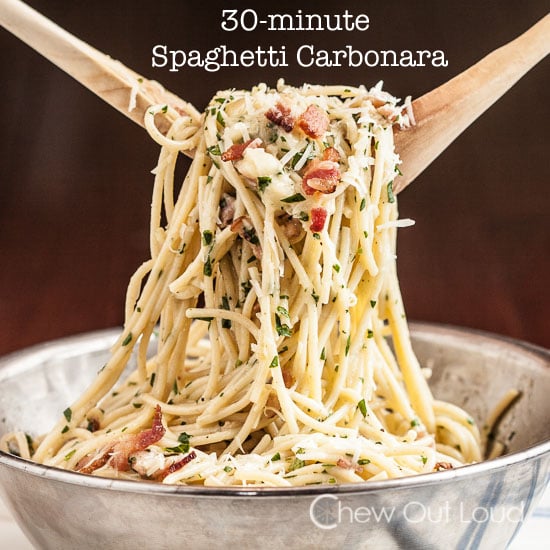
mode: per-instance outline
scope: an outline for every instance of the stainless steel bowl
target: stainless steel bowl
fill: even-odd
[[[527,344],[473,331],[425,324],[413,324],[414,347],[422,363],[433,368],[431,385],[436,396],[466,407],[480,424],[506,391],[514,386],[524,393],[497,429],[496,438],[508,446],[508,455],[450,471],[366,484],[285,489],[176,487],[150,483],[102,479],[51,468],[0,453],[0,481],[5,500],[28,538],[39,548],[63,549],[206,548],[385,548],[504,548],[513,538],[545,489],[550,468],[550,352]],[[81,392],[102,364],[118,331],[110,330],[60,340],[8,356],[0,362],[0,433],[16,428],[36,433],[47,431],[70,401]]]

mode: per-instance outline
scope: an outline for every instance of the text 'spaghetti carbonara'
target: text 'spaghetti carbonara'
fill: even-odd
[[[309,86],[294,88],[280,82],[275,90],[260,84],[251,91],[230,90],[218,93],[201,116],[190,105],[164,136],[155,125],[155,116],[172,108],[161,105],[152,107],[146,117],[146,128],[162,148],[155,175],[150,234],[151,259],[138,268],[127,289],[125,327],[93,384],[63,415],[51,432],[34,442],[21,433],[5,436],[1,447],[44,464],[105,477],[154,480],[174,484],[285,486],[387,479],[449,468],[480,460],[479,433],[470,417],[460,408],[434,399],[412,349],[396,273],[395,244],[397,227],[410,223],[399,219],[391,182],[399,172],[399,159],[393,148],[393,124],[409,125],[412,111],[381,89]],[[174,201],[174,169],[179,153],[194,149],[194,159],[177,197]],[[132,354],[137,357],[137,368],[125,379],[121,376]]]

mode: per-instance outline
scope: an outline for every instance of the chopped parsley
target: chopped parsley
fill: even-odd
[[[129,344],[132,340],[133,336],[131,332],[126,336],[126,337],[122,343],[122,346],[125,346]]]
[[[64,417],[66,418],[67,422],[71,422],[72,416],[72,411],[70,407],[67,407],[63,412]]]
[[[175,447],[164,449],[168,452],[177,453],[187,453],[190,448],[190,436],[186,432],[182,432],[178,438],[179,445]]]
[[[259,191],[263,192],[271,182],[271,177],[267,176],[261,176],[257,178],[258,185]]]
[[[365,417],[367,416],[367,409],[365,399],[363,398],[358,402],[357,407],[360,411],[364,418]]]
[[[389,203],[394,203],[395,201],[395,197],[393,191],[393,180],[387,184],[387,189],[388,199]]]
[[[280,200],[282,201],[280,202],[288,203],[292,203],[301,202],[306,200],[304,196],[300,193],[296,193],[296,194],[290,196]]]

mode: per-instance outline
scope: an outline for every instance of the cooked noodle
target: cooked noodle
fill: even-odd
[[[260,85],[250,91],[230,90],[216,94],[202,117],[192,109],[178,118],[166,136],[157,130],[154,118],[168,107],[152,106],[145,119],[148,132],[162,147],[155,173],[150,232],[151,258],[137,270],[128,287],[124,328],[107,362],[86,392],[68,408],[53,430],[30,447],[22,434],[5,436],[1,446],[42,463],[101,476],[211,485],[262,485],[279,486],[350,482],[406,476],[477,461],[481,459],[478,430],[468,415],[457,407],[434,400],[412,349],[396,273],[395,246],[397,228],[412,222],[399,219],[391,182],[399,172],[399,159],[393,148],[393,124],[409,124],[410,104],[403,108],[379,86],[372,89],[310,86],[295,89],[280,82],[276,90]],[[179,153],[193,150],[194,158],[176,201],[174,197],[174,170]],[[133,352],[138,366],[126,379],[120,378]]]

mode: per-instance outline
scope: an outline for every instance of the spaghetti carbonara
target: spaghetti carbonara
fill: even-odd
[[[151,135],[162,147],[155,173],[150,236],[151,258],[137,270],[128,287],[124,328],[106,364],[86,392],[66,409],[53,430],[35,441],[21,433],[5,436],[1,447],[44,464],[105,477],[154,480],[172,484],[284,486],[378,480],[434,471],[480,460],[479,433],[469,415],[458,407],[434,399],[412,349],[396,273],[395,246],[397,228],[411,222],[399,219],[392,184],[399,171],[399,159],[393,148],[393,124],[409,125],[413,112],[377,86],[371,89],[336,86],[289,87],[280,81],[275,90],[260,84],[250,91],[231,90],[217,93],[202,116],[191,107],[179,114],[166,136],[157,129],[154,117],[173,109],[162,105],[150,107],[145,123]],[[174,170],[179,153],[194,150],[194,158],[175,201]],[[131,357],[136,357],[137,368],[127,376],[122,376]]]

